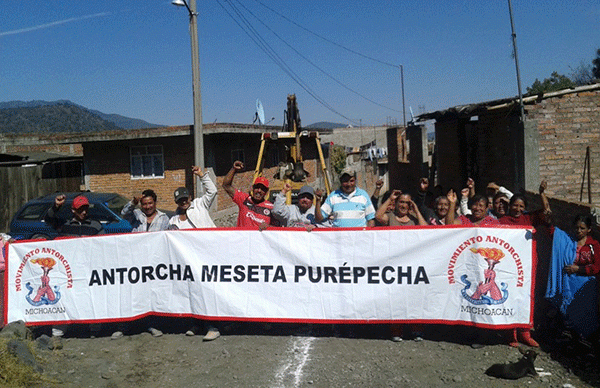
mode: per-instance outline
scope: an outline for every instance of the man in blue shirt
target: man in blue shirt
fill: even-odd
[[[356,187],[356,171],[348,167],[341,172],[340,179],[340,188],[329,195],[321,206],[322,197],[319,192],[315,193],[315,215],[317,222],[321,222],[326,219],[330,219],[334,227],[371,227],[375,226],[375,210],[372,204],[369,194],[364,190]]]

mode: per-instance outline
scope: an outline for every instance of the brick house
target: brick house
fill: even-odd
[[[93,133],[13,134],[0,134],[0,154],[34,153],[47,156],[51,153],[63,158],[73,158],[83,165],[82,189],[98,192],[115,192],[127,197],[138,195],[145,189],[152,189],[157,193],[159,209],[176,210],[172,195],[176,187],[185,186],[193,190],[194,184],[191,169],[194,159],[192,126],[176,126],[146,129],[134,129]],[[260,126],[241,124],[214,123],[203,125],[204,139],[205,166],[211,169],[219,191],[213,210],[237,209],[229,197],[221,187],[222,180],[235,160],[243,160],[246,171],[235,176],[234,186],[242,190],[249,190],[253,179],[252,175],[257,161],[262,133],[282,131],[280,126]],[[305,170],[309,173],[308,183],[319,185],[322,173],[319,168],[317,151],[313,139],[303,139],[302,144]],[[263,174],[270,179],[274,176],[278,165],[285,157],[283,150],[271,148],[266,151]],[[27,201],[43,194],[36,191],[25,195],[16,195],[10,214],[6,214],[1,221],[6,225],[13,212]],[[324,146],[323,150],[327,159],[328,148]],[[9,189],[8,197],[13,197]],[[329,132],[323,129],[318,132]]]
[[[569,201],[583,201],[600,204],[600,92],[600,83],[523,98],[526,117],[525,126],[520,123],[519,100],[512,98],[454,107],[420,115],[417,121],[435,120],[436,150],[436,161],[434,165],[436,182],[446,188],[460,189],[468,177],[474,177],[478,190],[483,190],[488,182],[494,181],[514,191],[524,190],[536,192],[541,179],[548,182],[548,196]]]
[[[172,199],[174,188],[185,186],[192,190],[194,184],[191,169],[194,160],[192,126],[175,127],[114,131],[95,134],[86,134],[70,140],[81,144],[84,164],[85,188],[92,191],[115,192],[130,197],[146,189],[154,189],[159,199],[159,207],[172,211],[176,207]],[[281,127],[270,127],[239,124],[226,124],[220,123],[204,125],[205,166],[212,168],[219,192],[214,210],[224,210],[234,205],[221,186],[222,180],[236,159],[244,162],[247,171],[235,177],[234,186],[242,190],[249,190],[252,180],[252,174],[256,164],[262,133],[279,131]],[[317,153],[309,145],[305,145],[306,150],[304,167],[310,174],[309,181],[313,182],[319,174],[316,161]],[[275,149],[269,149],[266,155],[264,175],[271,179],[283,155]]]

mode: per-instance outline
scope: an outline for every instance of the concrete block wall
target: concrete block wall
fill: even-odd
[[[548,183],[548,194],[570,201],[579,201],[586,151],[586,147],[590,145],[591,169],[591,186],[592,202],[600,205],[600,91],[593,91],[570,94],[542,100],[533,105],[527,105],[527,120],[536,122],[539,135],[539,147],[540,179],[545,179]],[[586,173],[583,201],[587,202],[588,194],[587,174]]]

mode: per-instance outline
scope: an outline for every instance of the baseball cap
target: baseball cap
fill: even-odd
[[[305,185],[306,186],[302,186],[298,193],[298,197],[300,197],[305,194],[309,194],[310,196],[314,198],[314,190],[311,186]]]
[[[350,176],[356,177],[356,172],[353,168],[349,167],[345,167],[340,174],[340,178],[341,177],[346,174]]]
[[[84,196],[79,196],[75,197],[72,204],[72,208],[76,210],[84,206],[89,206],[89,202],[87,198]]]
[[[269,182],[267,178],[261,177],[257,177],[254,182],[253,185],[254,186],[259,184],[265,186],[268,190],[269,188]]]
[[[174,192],[174,196],[175,202],[179,201],[181,199],[190,197],[188,189],[185,187],[178,187]]]

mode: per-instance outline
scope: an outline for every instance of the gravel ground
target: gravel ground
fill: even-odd
[[[111,341],[109,330],[98,338],[88,338],[82,326],[79,334],[74,332],[75,337],[65,338],[63,350],[42,351],[44,374],[54,382],[48,386],[67,387],[365,387],[513,387],[517,386],[540,387],[599,387],[600,383],[597,359],[585,346],[572,343],[551,348],[544,344],[535,364],[542,376],[523,378],[517,381],[506,381],[487,376],[483,373],[491,364],[517,361],[522,356],[516,349],[508,347],[496,332],[487,331],[483,337],[486,347],[475,349],[465,339],[474,338],[474,331],[470,328],[442,326],[427,326],[424,341],[417,342],[409,339],[397,343],[389,340],[388,328],[383,325],[351,326],[236,323],[225,325],[220,339],[204,343],[201,336],[190,337],[178,331],[155,338],[144,331]]]

